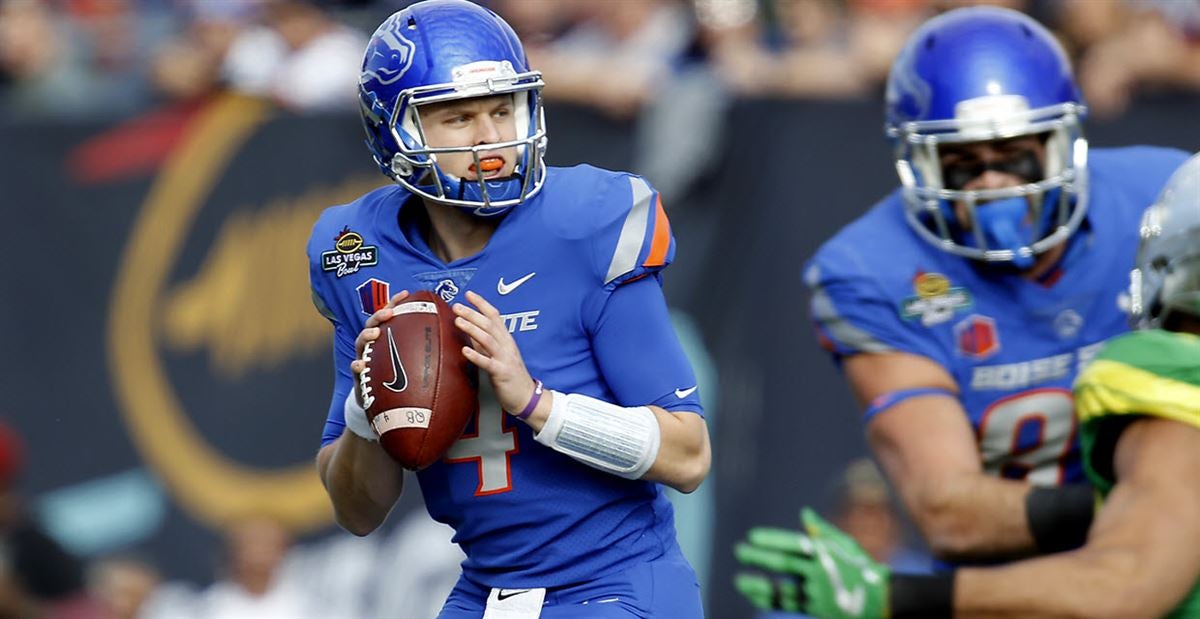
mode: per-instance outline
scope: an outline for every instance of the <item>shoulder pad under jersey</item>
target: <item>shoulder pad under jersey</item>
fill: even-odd
[[[1200,336],[1154,329],[1132,332],[1110,340],[1077,379],[1075,385],[1077,415],[1085,422],[1116,415],[1149,415],[1163,417],[1200,427],[1200,364]]]
[[[564,238],[579,240],[588,251],[593,270],[605,286],[616,286],[659,271],[671,263],[675,252],[675,241],[658,192],[641,176],[582,165],[569,168],[558,168],[555,181],[547,184],[545,215],[552,230]]]

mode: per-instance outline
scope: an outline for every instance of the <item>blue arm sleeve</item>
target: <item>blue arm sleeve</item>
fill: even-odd
[[[344,412],[344,404],[347,396],[353,388],[353,376],[349,367],[355,356],[354,340],[357,334],[350,334],[339,324],[335,324],[333,359],[335,373],[334,380],[334,388],[321,440],[322,447],[337,439],[343,432],[345,427]]]
[[[703,415],[695,375],[674,331],[660,283],[656,277],[644,277],[638,280],[620,285],[608,295],[592,331],[593,349],[601,372],[620,406],[654,405],[673,412],[688,411]]]
[[[355,348],[354,343],[357,333],[351,330],[326,301],[326,297],[322,290],[323,279],[316,261],[310,260],[310,281],[312,289],[312,300],[318,312],[330,322],[334,329],[333,347],[334,387],[321,438],[321,448],[340,437],[345,427],[344,414],[344,402],[353,387],[353,378],[349,365],[355,357]],[[314,255],[310,247],[310,256]]]

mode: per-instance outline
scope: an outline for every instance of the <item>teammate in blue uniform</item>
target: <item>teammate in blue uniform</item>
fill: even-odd
[[[359,86],[368,146],[383,172],[397,183],[322,213],[308,246],[315,304],[334,325],[336,381],[317,465],[341,526],[362,536],[379,526],[400,495],[405,475],[380,447],[356,389],[364,345],[379,335],[378,325],[414,289],[430,289],[452,304],[457,326],[472,339],[464,353],[487,377],[499,406],[483,408],[442,460],[416,474],[430,516],[455,528],[455,540],[466,553],[462,575],[438,617],[453,619],[495,614],[507,617],[700,617],[702,612],[695,575],[677,547],[672,511],[660,483],[687,492],[696,488],[709,470],[710,450],[695,378],[671,327],[660,285],[660,271],[673,261],[675,245],[658,193],[640,177],[588,167],[550,168],[543,163],[546,140],[539,73],[530,70],[519,39],[498,15],[464,0],[426,0],[394,14],[379,27],[368,45]]]
[[[1141,238],[1135,267],[1130,271],[1131,319],[1139,329],[1110,339],[1077,378],[1073,388],[1081,437],[1083,466],[1102,503],[1084,546],[1076,550],[996,566],[956,568],[951,576],[953,589],[929,590],[911,601],[904,614],[915,617],[944,616],[951,607],[955,616],[1020,617],[1164,617],[1178,619],[1200,617],[1200,481],[1200,330],[1200,158],[1197,154],[1172,175],[1157,202],[1146,210],[1135,233]],[[897,615],[888,604],[889,568],[874,561],[854,540],[810,511],[804,511],[805,532],[763,528],[751,530],[748,543],[737,547],[740,559],[791,584],[783,604],[825,619],[881,619]],[[744,585],[757,605],[770,608],[773,591],[764,576],[742,575]]]
[[[1094,509],[1091,491],[1082,481],[1071,382],[1106,338],[1126,331],[1127,278],[1137,243],[1137,219],[1187,154],[1155,147],[1089,150],[1080,126],[1085,110],[1064,52],[1049,32],[1025,14],[982,6],[951,11],[929,21],[913,34],[892,67],[887,88],[887,125],[902,186],[822,246],[804,270],[819,341],[838,361],[864,413],[868,442],[935,554],[946,560],[992,559],[1069,548],[1082,544]],[[893,584],[892,610],[903,611],[906,591],[924,593],[917,584]],[[743,591],[761,596],[753,581]]]

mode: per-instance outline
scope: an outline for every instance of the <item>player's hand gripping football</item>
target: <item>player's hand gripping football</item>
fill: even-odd
[[[735,547],[736,558],[746,570],[739,572],[735,580],[736,588],[757,608],[798,612],[825,619],[872,619],[885,617],[888,595],[889,569],[871,559],[853,539],[833,525],[820,518],[812,509],[805,508],[800,515],[806,532],[767,528],[753,528],[745,541]]]
[[[350,368],[354,377],[353,383],[357,400],[360,406],[364,405],[360,385],[359,377],[366,367],[366,362],[362,359],[364,350],[367,344],[377,339],[381,334],[381,330],[378,325],[392,317],[392,311],[394,307],[404,301],[410,294],[406,289],[392,296],[384,308],[377,311],[368,318],[355,341],[355,358],[351,363]]]
[[[467,291],[466,298],[477,310],[458,302],[452,306],[456,315],[455,324],[470,338],[471,346],[464,347],[464,354],[467,359],[489,375],[497,399],[504,411],[519,412],[530,402],[534,389],[534,382],[525,366],[522,356],[499,311],[485,299],[473,291]]]

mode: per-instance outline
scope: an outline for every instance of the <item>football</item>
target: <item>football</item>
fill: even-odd
[[[364,348],[363,357],[366,367],[360,376],[360,386],[364,407],[385,451],[406,469],[420,470],[436,462],[462,434],[468,422],[478,409],[478,369],[463,356],[462,348],[467,342],[466,336],[454,324],[454,315],[448,304],[430,291],[418,291],[393,308],[393,316],[380,324],[380,336]]]

